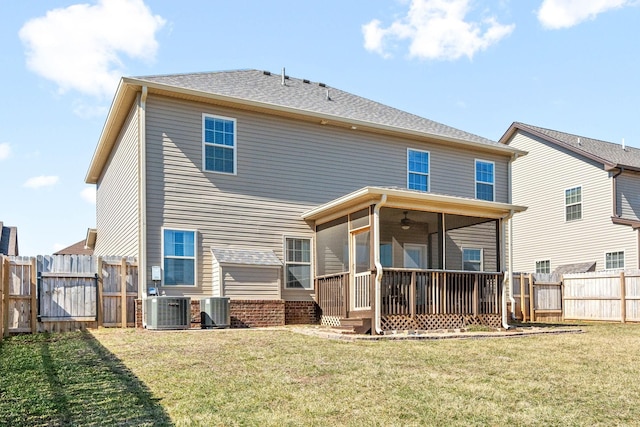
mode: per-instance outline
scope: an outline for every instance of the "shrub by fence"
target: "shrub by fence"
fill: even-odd
[[[135,258],[80,256],[82,255],[60,255],[58,256],[16,257],[0,256],[0,336],[6,336],[11,333],[46,331],[63,331],[83,328],[126,326],[135,326],[135,301],[138,289],[137,264]]]

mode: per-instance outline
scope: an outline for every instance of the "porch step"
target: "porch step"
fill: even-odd
[[[340,333],[365,334],[370,332],[372,323],[370,318],[340,318],[340,326],[333,327],[336,331],[340,331]]]

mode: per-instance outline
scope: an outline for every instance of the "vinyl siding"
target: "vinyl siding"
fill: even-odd
[[[280,284],[281,268],[264,268],[252,266],[222,266],[223,278],[223,296],[233,299],[252,300],[280,300]]]
[[[147,103],[147,176],[148,266],[161,264],[160,227],[197,229],[201,237],[198,259],[197,287],[188,291],[195,296],[212,295],[212,262],[209,247],[220,247],[271,250],[283,261],[283,236],[313,237],[313,226],[300,219],[301,212],[366,186],[393,186],[405,188],[407,179],[407,147],[426,150],[431,152],[430,179],[432,192],[473,198],[475,194],[474,163],[476,158],[494,161],[496,166],[496,201],[507,202],[507,176],[508,158],[438,144],[418,143],[388,136],[372,134],[226,108],[149,96]],[[202,113],[237,119],[237,176],[202,171]],[[313,292],[282,289],[282,298],[291,300],[311,299]],[[165,288],[168,294],[185,291]]]
[[[640,220],[640,174],[623,172],[617,179],[617,187],[618,197],[617,196],[618,209],[617,213],[623,218],[635,220]]]
[[[453,270],[463,270],[463,249],[467,248],[482,249],[482,271],[493,272],[497,271],[496,228],[495,221],[483,223],[454,229],[446,231],[446,257],[445,259],[446,269]]]
[[[97,216],[96,224],[97,228],[97,236],[94,254],[105,256],[138,256],[139,220],[139,209],[138,204],[139,194],[138,185],[139,181],[138,164],[139,155],[138,144],[139,133],[137,105],[133,104],[124,126],[119,136],[102,175],[97,184],[96,202]]]
[[[534,272],[536,260],[550,260],[552,272],[558,266],[571,263],[597,261],[596,270],[604,269],[604,254],[608,251],[625,250],[626,268],[638,268],[637,237],[631,227],[613,224],[611,220],[612,210],[612,184],[609,173],[603,169],[603,165],[549,143],[537,137],[519,131],[513,137],[509,145],[529,153],[513,163],[513,204],[528,206],[528,210],[515,215],[513,221],[513,271]],[[565,209],[564,190],[582,185],[582,220],[565,222]]]

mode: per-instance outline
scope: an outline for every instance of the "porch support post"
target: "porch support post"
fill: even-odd
[[[380,259],[380,210],[387,200],[387,195],[383,193],[380,200],[374,207],[373,235],[374,249],[373,247],[374,257],[374,263],[376,271],[375,282],[375,296],[374,319],[374,326],[372,329],[372,333],[380,334],[383,332],[381,328],[381,293],[380,289],[382,280],[383,270]]]
[[[415,319],[416,309],[416,272],[412,270],[411,276],[411,280],[409,292],[410,306],[410,315],[411,319]]]

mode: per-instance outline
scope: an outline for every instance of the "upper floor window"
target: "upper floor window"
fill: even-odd
[[[185,230],[163,229],[163,243],[164,285],[195,286],[195,269],[196,249],[195,245],[196,241],[195,237],[196,231]]]
[[[236,174],[236,123],[235,119],[203,114],[203,170],[231,174]]]
[[[565,217],[566,221],[578,220],[582,219],[582,203],[581,186],[576,187],[565,190]]]
[[[482,271],[482,249],[476,248],[463,248],[463,269],[469,271]]]
[[[286,288],[309,289],[313,288],[311,276],[311,240],[307,238],[285,238],[285,270]]]
[[[407,154],[407,188],[427,192],[429,191],[429,159],[430,155],[428,151],[423,151],[408,149]]]
[[[494,201],[494,188],[495,176],[494,171],[495,167],[493,162],[480,160],[475,160],[475,172],[476,198],[481,200]]]
[[[544,273],[548,274],[551,273],[550,264],[550,260],[543,260],[539,261],[535,261],[535,272],[538,273]]]
[[[617,251],[615,252],[607,252],[605,255],[605,269],[625,269],[624,258],[624,251]]]

